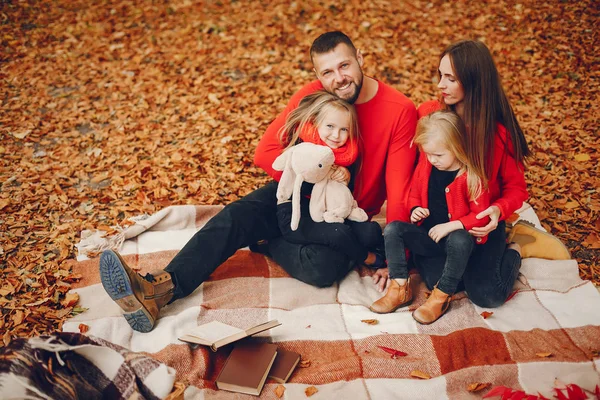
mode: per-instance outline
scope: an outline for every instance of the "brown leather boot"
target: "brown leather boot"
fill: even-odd
[[[567,260],[571,258],[569,251],[565,245],[556,237],[535,227],[533,224],[525,221],[517,221],[511,229],[507,240],[509,243],[513,242],[519,244],[521,248],[521,258],[528,258],[533,257],[554,260]]]
[[[120,255],[112,250],[107,250],[100,255],[100,275],[103,286],[110,297],[120,306],[127,321],[134,330],[142,332],[148,332],[152,330],[161,308],[169,302],[173,296],[174,286],[170,274],[163,270],[150,273],[143,277],[128,267]]]
[[[404,285],[400,285],[395,279],[391,279],[390,284],[385,295],[373,303],[370,307],[371,311],[381,314],[394,312],[396,310],[401,307],[409,304],[413,299],[411,286],[410,285],[410,276]]]
[[[443,315],[447,310],[453,297],[445,293],[435,287],[431,294],[424,304],[415,310],[412,315],[415,320],[421,324],[427,325],[433,323]]]

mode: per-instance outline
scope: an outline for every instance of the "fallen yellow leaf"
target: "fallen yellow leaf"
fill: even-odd
[[[430,375],[422,371],[418,370],[413,370],[410,374],[411,377],[422,379],[430,379],[431,377]]]
[[[589,161],[591,157],[590,158],[589,154],[578,154],[574,156],[575,160],[581,162]]]
[[[467,391],[472,392],[477,392],[485,389],[492,385],[490,384],[492,383],[472,383],[468,385],[467,390]]]
[[[549,352],[538,352],[540,353],[536,353],[536,357],[537,356],[541,358],[548,358],[553,356],[553,353]]]
[[[311,386],[307,388],[306,387],[305,392],[306,396],[309,397],[313,395],[318,392],[318,390],[315,386]]]
[[[363,319],[365,320],[361,320],[361,322],[371,325],[376,325],[380,322],[376,319]]]
[[[283,397],[283,396],[285,392],[285,387],[282,385],[278,385],[275,389],[275,395],[279,398]]]

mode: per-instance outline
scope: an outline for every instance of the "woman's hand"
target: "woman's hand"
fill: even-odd
[[[428,208],[418,207],[413,210],[413,211],[410,218],[411,223],[415,223],[420,221],[425,218],[429,217],[430,214]]]
[[[331,174],[330,179],[347,185],[349,183],[351,175],[348,169],[344,167],[336,165],[332,166],[334,172]]]
[[[379,292],[383,292],[389,285],[390,281],[389,276],[389,269],[387,268],[381,268],[376,270],[374,274],[372,275],[373,283],[376,285]]]
[[[487,235],[497,228],[499,219],[501,214],[501,211],[498,206],[493,205],[489,207],[485,210],[477,214],[476,218],[481,219],[487,216],[490,218],[490,222],[486,225],[482,227],[475,227],[468,231],[470,234],[476,237],[482,237]]]

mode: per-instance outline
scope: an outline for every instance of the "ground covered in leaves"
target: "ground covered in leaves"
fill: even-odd
[[[447,44],[462,38],[482,39],[492,50],[506,88],[534,154],[527,173],[531,202],[546,228],[564,240],[579,263],[581,276],[600,284],[600,217],[598,140],[600,61],[597,24],[600,4],[592,0],[578,2],[521,0],[476,2],[342,0],[338,1],[193,1],[187,0],[159,1],[8,0],[0,4],[0,285],[0,343],[6,344],[14,337],[35,335],[59,329],[64,318],[79,311],[76,297],[65,296],[76,277],[64,261],[74,257],[80,231],[125,224],[128,217],[152,212],[171,204],[225,204],[235,200],[268,181],[266,175],[252,164],[253,151],[266,127],[297,89],[313,78],[308,50],[313,39],[326,30],[341,29],[350,35],[365,55],[365,73],[384,80],[409,96],[417,104],[436,97],[438,55]]]

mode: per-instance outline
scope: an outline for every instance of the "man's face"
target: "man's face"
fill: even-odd
[[[357,51],[356,53],[344,43],[340,43],[332,51],[325,53],[313,55],[313,62],[315,73],[322,84],[325,90],[352,104],[356,101],[361,91],[363,80],[363,74],[361,68],[363,61],[362,55]]]

